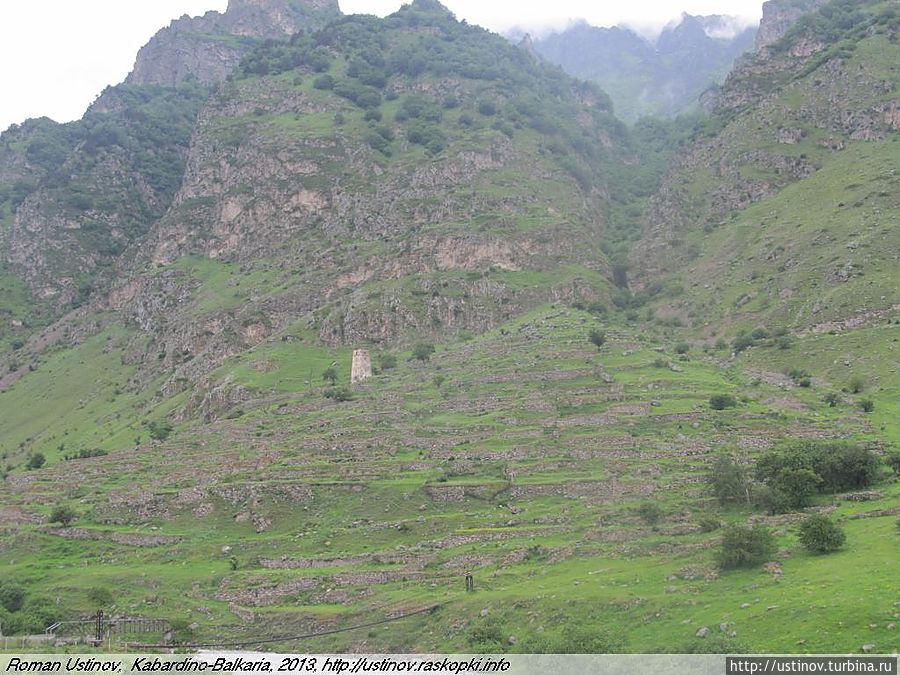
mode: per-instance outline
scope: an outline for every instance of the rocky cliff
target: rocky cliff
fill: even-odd
[[[90,312],[109,313],[139,332],[126,350],[126,360],[138,369],[133,382],[143,384],[165,372],[169,394],[203,378],[230,357],[300,325],[324,344],[402,345],[421,338],[482,332],[538,304],[556,301],[595,303],[609,295],[608,267],[601,247],[609,199],[635,165],[624,126],[611,115],[609,100],[597,87],[574,80],[489,32],[459,23],[441,5],[420,0],[385,20],[347,16],[315,34],[259,44],[191,118],[189,133],[172,139],[171,189],[155,190],[143,165],[127,162],[136,131],[127,126],[105,143],[87,163],[77,140],[68,159],[87,198],[71,206],[72,187],[39,186],[16,210],[8,258],[36,294],[63,307],[88,300]],[[107,92],[88,117],[93,122],[135,118],[135,105],[125,94],[178,92],[155,85],[130,84]],[[92,329],[69,327],[75,335]]]
[[[830,0],[769,0],[763,4],[763,14],[755,40],[755,46],[758,51],[775,43],[785,36],[786,34],[801,17],[824,6]]]
[[[139,51],[133,70],[126,81],[131,84],[154,84],[171,87],[191,76],[206,84],[222,82],[259,40],[280,38],[319,27],[340,14],[337,0],[231,0],[225,13],[210,11],[200,17],[183,16],[161,30]]]

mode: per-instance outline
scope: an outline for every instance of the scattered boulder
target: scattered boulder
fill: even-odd
[[[711,630],[707,627],[702,627],[695,632],[695,636],[700,638],[704,638],[708,636]]]

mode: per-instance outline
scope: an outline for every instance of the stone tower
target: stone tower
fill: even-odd
[[[358,349],[353,352],[351,374],[351,385],[372,377],[372,372],[371,359],[369,351],[364,349]]]

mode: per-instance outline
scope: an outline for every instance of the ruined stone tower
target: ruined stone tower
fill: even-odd
[[[368,350],[362,349],[358,349],[353,352],[351,374],[351,385],[372,377],[372,370],[370,354]]]

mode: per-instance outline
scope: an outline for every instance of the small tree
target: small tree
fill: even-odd
[[[828,407],[835,407],[841,403],[841,398],[839,394],[835,392],[828,392],[824,397],[824,402],[830,406]]]
[[[322,374],[322,379],[327,382],[332,386],[336,384],[338,377],[337,369],[333,366],[329,366]]]
[[[596,346],[599,350],[605,343],[607,339],[605,332],[595,328],[590,330],[589,335],[589,341]]]
[[[860,401],[860,409],[866,413],[870,413],[874,411],[875,407],[875,403],[870,399],[864,399]]]
[[[711,408],[715,410],[723,410],[727,408],[732,408],[737,406],[737,401],[733,396],[726,394],[716,394],[711,396],[709,402]]]
[[[663,511],[657,503],[653,502],[644,502],[638,507],[637,511],[642,520],[649,525],[656,525],[661,519],[663,515]]]
[[[67,528],[77,517],[76,512],[70,507],[63,505],[59,505],[52,510],[50,517],[49,522],[54,523],[58,523]]]
[[[716,459],[711,468],[708,478],[712,490],[719,502],[723,504],[741,501],[750,502],[750,485],[746,470],[730,456],[724,455]]]
[[[865,390],[866,385],[866,381],[864,377],[860,376],[855,376],[848,382],[848,388],[851,393],[858,394]]]
[[[431,355],[435,353],[435,348],[433,344],[421,343],[415,346],[412,352],[412,357],[417,360],[424,362],[430,360]]]
[[[28,460],[25,467],[29,470],[33,470],[41,468],[45,464],[46,460],[45,456],[39,452],[31,455]]]
[[[11,613],[19,611],[24,604],[26,594],[23,588],[17,584],[9,582],[3,582],[0,586],[0,605],[7,611]]]
[[[154,440],[163,441],[167,439],[171,433],[173,429],[172,425],[167,420],[163,419],[164,420],[156,420],[152,421],[147,425],[150,437]]]
[[[886,463],[891,467],[896,475],[900,475],[900,452],[895,451],[888,454],[886,459]]]
[[[801,542],[810,553],[821,554],[833,552],[842,548],[846,540],[846,536],[841,528],[829,518],[820,514],[814,514],[808,518],[800,525],[799,538]]]
[[[809,506],[823,480],[815,471],[805,468],[783,470],[777,477],[773,486],[775,490],[783,495],[785,499],[785,507],[797,509]]]
[[[99,608],[108,607],[114,604],[114,599],[110,590],[104,587],[93,587],[87,591],[88,600],[91,602],[93,606]]]
[[[768,529],[761,526],[750,527],[744,526],[730,526],[724,533],[720,550],[718,556],[718,564],[723,569],[729,569],[754,566],[763,562],[770,558],[776,551],[776,545],[773,535]]]

